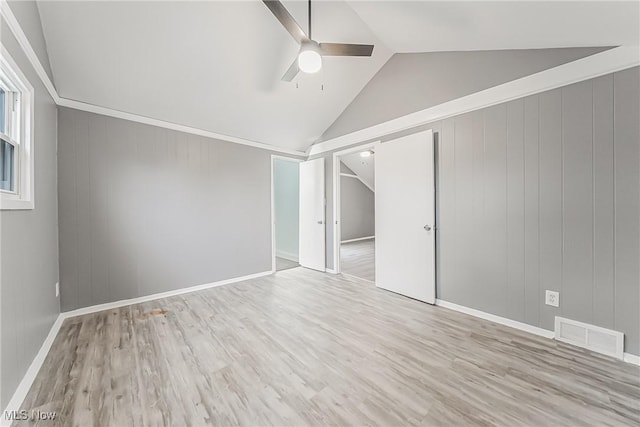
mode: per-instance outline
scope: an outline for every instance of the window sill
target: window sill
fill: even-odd
[[[0,211],[15,210],[34,210],[34,200],[25,200],[6,198],[3,197],[0,201]]]

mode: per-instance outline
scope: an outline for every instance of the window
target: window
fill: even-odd
[[[0,209],[4,210],[13,209],[33,209],[34,205],[33,194],[33,187],[34,181],[32,140],[33,132],[33,101],[34,93],[33,89],[6,50],[2,48],[0,59],[0,203]]]

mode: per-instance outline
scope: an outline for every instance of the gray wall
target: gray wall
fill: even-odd
[[[410,53],[395,54],[372,79],[328,129],[324,133],[321,140],[326,140],[412,113],[491,87],[575,60],[607,49],[605,48],[563,48],[559,49],[542,49],[487,51],[452,52]]]
[[[59,302],[55,295],[55,284],[58,280],[58,260],[56,138],[56,107],[11,33],[6,23],[2,20],[0,27],[2,45],[6,48],[35,89],[35,133],[34,138],[35,180],[35,210],[0,211],[0,242],[1,246],[0,269],[0,379],[0,410],[4,409],[41,346],[59,312]]]
[[[375,235],[375,222],[374,193],[358,179],[349,177],[342,176],[340,179],[340,191],[341,241],[373,236]]]
[[[437,268],[438,298],[550,330],[557,315],[625,332],[627,353],[640,354],[640,126],[640,67],[630,69],[420,127],[403,133],[432,129],[437,132],[438,204]],[[331,163],[327,161],[327,266],[333,269]],[[544,305],[544,289],[560,291],[560,309]],[[387,141],[402,134],[382,138]]]
[[[52,82],[54,81],[44,35],[39,10],[36,1],[30,0],[8,0],[7,2],[11,10],[18,21],[28,40],[31,46],[34,50],[42,66]]]
[[[60,107],[59,116],[59,155],[60,274],[63,311],[197,285],[271,270],[270,152],[262,150]]]
[[[295,161],[289,161],[281,159],[274,159],[274,203],[275,225],[276,253],[278,256],[293,260],[298,262],[299,256],[299,163]]]

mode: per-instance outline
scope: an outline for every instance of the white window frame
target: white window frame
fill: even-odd
[[[0,85],[7,91],[19,94],[17,101],[12,95],[5,98],[6,109],[12,109],[14,104],[16,110],[6,116],[6,134],[0,133],[4,139],[14,146],[14,191],[0,190],[0,210],[15,210],[34,209],[35,205],[34,198],[34,152],[33,147],[34,125],[34,89],[4,46],[0,46]]]

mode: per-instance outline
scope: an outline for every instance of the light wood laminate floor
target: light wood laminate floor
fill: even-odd
[[[22,407],[59,412],[56,424],[73,426],[290,425],[473,425],[532,426],[637,425],[640,421],[640,368],[613,359],[368,286],[354,286],[353,279],[297,268],[262,278],[68,319],[64,323]]]
[[[341,272],[347,274],[373,282],[375,282],[375,239],[367,239],[367,240],[345,243],[340,244],[340,260]]]

